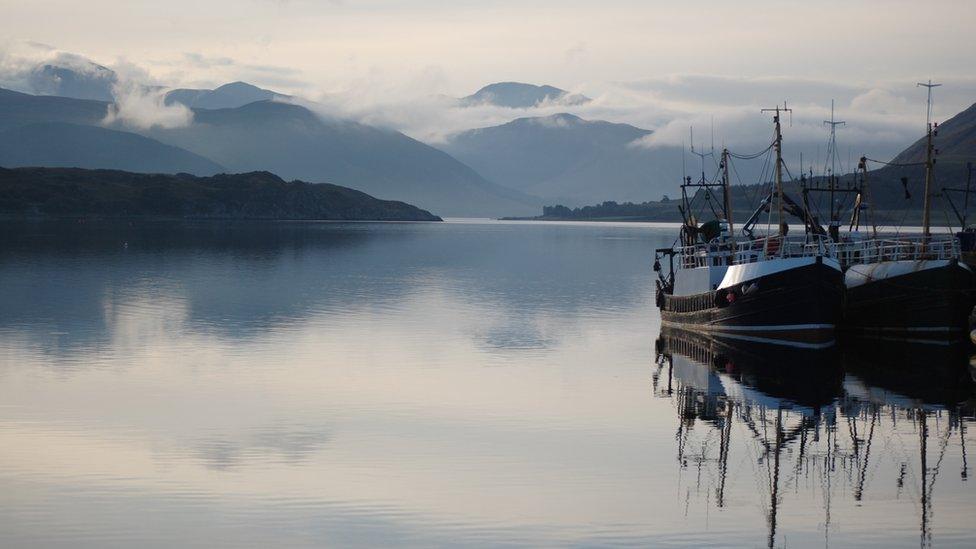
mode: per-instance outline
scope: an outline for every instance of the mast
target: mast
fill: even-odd
[[[726,219],[729,227],[729,235],[734,236],[732,203],[731,196],[731,186],[729,176],[729,152],[727,148],[723,148],[721,155],[721,165],[723,182],[724,202],[724,207]]]
[[[836,174],[836,162],[837,158],[836,137],[836,127],[845,125],[846,121],[835,121],[834,110],[834,100],[831,100],[831,108],[830,119],[823,121],[824,126],[829,126],[830,130],[830,134],[828,148],[828,155],[830,163],[830,170],[828,174],[828,182],[830,206],[830,227],[836,227],[839,220],[840,213],[839,208],[835,213],[835,189],[837,188],[838,180]],[[837,229],[831,228],[831,232]]]
[[[779,226],[778,231],[779,236],[785,236],[783,196],[784,192],[782,178],[782,137],[780,117],[781,112],[791,112],[793,110],[786,108],[785,104],[782,109],[778,105],[773,109],[762,109],[762,112],[775,112],[774,119],[774,126],[775,130],[774,139],[774,149],[776,154],[775,175],[775,179],[777,199],[778,223]]]
[[[852,229],[856,221],[859,230],[860,222],[860,213],[862,205],[867,201],[868,207],[868,215],[872,230],[872,238],[877,238],[877,228],[871,206],[868,184],[868,179],[867,158],[863,156],[859,159],[858,168],[862,174],[861,185],[855,207],[855,211],[852,215]]]
[[[971,191],[971,183],[972,179],[973,167],[972,162],[967,162],[967,178],[966,191],[964,201],[964,210],[963,217],[962,230],[965,230],[967,226],[968,211],[969,195]]]
[[[932,93],[932,88],[941,86],[941,84],[933,84],[930,78],[927,83],[917,83],[918,87],[927,87],[927,115],[926,124],[927,128],[926,143],[925,178],[925,183],[923,205],[923,237],[927,240],[931,233],[930,226],[931,190],[933,175],[933,161],[934,145],[933,140],[934,134],[931,119]]]

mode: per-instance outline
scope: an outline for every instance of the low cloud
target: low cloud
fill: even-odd
[[[156,127],[168,129],[189,126],[193,120],[193,111],[178,102],[167,106],[164,102],[166,89],[148,87],[132,81],[126,80],[118,83],[113,90],[115,97],[115,102],[109,106],[108,112],[103,123],[107,125],[119,124],[140,129],[148,129]]]

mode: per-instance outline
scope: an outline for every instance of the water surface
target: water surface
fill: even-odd
[[[824,355],[784,356],[675,337],[660,343],[650,267],[653,248],[671,245],[675,229],[647,224],[422,223],[87,223],[4,224],[0,229],[0,547],[433,546],[639,546],[856,547],[969,546],[976,535],[976,500],[965,452],[974,445],[972,385],[965,348],[851,347]]]

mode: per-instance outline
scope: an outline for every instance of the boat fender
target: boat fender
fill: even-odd
[[[727,300],[729,304],[733,304],[736,300],[736,296],[735,292],[730,290],[726,295],[726,300]]]

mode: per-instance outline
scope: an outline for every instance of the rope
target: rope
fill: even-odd
[[[873,159],[869,158],[866,158],[867,161],[885,165],[888,166],[905,167],[920,166],[924,166],[926,162],[906,163],[901,163],[887,162]]]
[[[735,158],[743,160],[751,160],[759,157],[769,151],[775,145],[775,141],[768,146],[763,150],[757,153],[749,155],[741,155],[733,153],[730,150],[729,155]]]

